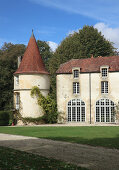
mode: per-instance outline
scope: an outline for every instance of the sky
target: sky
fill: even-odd
[[[6,42],[11,42],[15,44],[23,44],[27,45],[33,29],[36,40],[40,40],[48,42],[53,52],[56,48],[66,36],[73,32],[83,28],[84,25],[92,25],[100,31],[101,31],[105,38],[110,41],[114,43],[114,45],[119,52],[119,0],[0,0],[0,47]]]

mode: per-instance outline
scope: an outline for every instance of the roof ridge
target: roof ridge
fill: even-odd
[[[79,67],[81,68],[81,72],[100,72],[100,66],[105,65],[109,65],[109,71],[119,71],[119,56],[106,56],[104,57],[100,57],[79,59],[72,59],[67,62],[64,63],[60,65],[60,66],[56,73],[70,73],[72,72],[72,68],[75,67]]]

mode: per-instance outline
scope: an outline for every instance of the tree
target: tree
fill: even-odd
[[[13,108],[13,77],[13,73],[16,71],[17,67],[17,56],[22,55],[24,55],[23,54],[25,50],[25,45],[16,44],[16,45],[9,43],[5,43],[0,50],[0,110],[8,110]]]
[[[48,67],[49,69],[48,64],[50,57],[51,59],[52,53],[48,44],[44,41],[37,40],[37,44],[39,48],[39,50],[45,65],[48,70]]]
[[[101,35],[101,32],[98,32],[98,30],[92,26],[84,26],[82,30],[81,28],[78,32],[74,32],[74,34],[70,34],[69,36],[64,39],[58,47],[52,58],[50,59],[49,66],[50,73],[52,74],[51,79],[51,87],[53,95],[55,98],[56,90],[56,85],[55,74],[60,65],[61,64],[71,59],[75,59],[91,57],[92,53],[94,57],[103,56],[108,56],[115,55],[115,48],[114,48],[112,43],[105,39],[104,36]]]

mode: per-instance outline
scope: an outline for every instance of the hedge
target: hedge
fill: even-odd
[[[0,111],[0,126],[8,126],[10,122],[11,120],[12,122],[13,116],[12,112],[8,111]]]

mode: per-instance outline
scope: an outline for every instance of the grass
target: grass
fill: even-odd
[[[56,160],[47,158],[41,156],[35,155],[21,151],[18,151],[13,149],[2,147],[0,147],[0,170],[4,170],[6,169],[13,170],[17,169],[18,170],[51,170],[84,170],[86,168],[81,168],[74,165],[65,163],[61,161]]]
[[[41,138],[45,138],[55,140],[65,141],[77,143],[86,144],[96,146],[101,146],[110,148],[114,148],[119,149],[119,127],[117,126],[113,127],[115,126],[109,127],[110,126],[104,127],[64,127],[38,127],[34,126],[36,127],[0,127],[0,133],[14,134],[17,135],[29,136]]]

